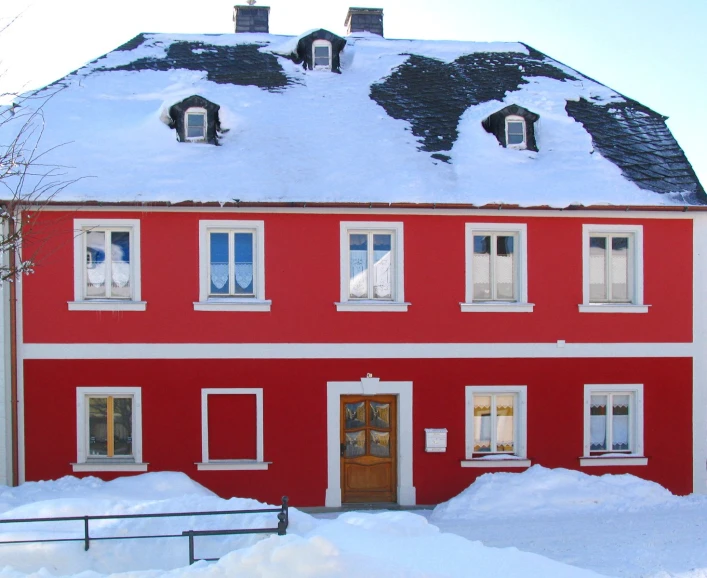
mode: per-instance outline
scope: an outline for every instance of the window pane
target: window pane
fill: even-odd
[[[472,263],[473,293],[473,300],[488,300],[492,298],[491,294],[490,277],[491,255],[491,236],[473,235],[474,251]]]
[[[210,294],[225,295],[230,294],[229,277],[228,241],[228,233],[210,233]]]
[[[373,237],[373,297],[389,299],[392,298],[392,235],[388,234],[374,234]]]
[[[114,456],[132,456],[132,450],[132,398],[113,398],[114,424]]]
[[[515,271],[514,236],[502,236],[500,235],[496,237],[496,244],[497,248],[496,253],[495,271],[496,299],[503,300],[515,300]]]
[[[88,456],[107,456],[107,437],[108,433],[107,422],[107,398],[88,398],[89,424],[89,447]]]
[[[234,233],[234,240],[235,270],[235,294],[241,294],[250,295],[254,294],[254,277],[253,254],[253,233]]]
[[[386,403],[370,402],[370,414],[369,425],[380,428],[390,428],[390,404]]]
[[[130,241],[130,232],[111,232],[111,296],[119,298],[131,298]]]
[[[474,395],[474,415],[473,419],[474,435],[474,452],[491,452],[491,396],[480,396]]]
[[[590,302],[599,302],[608,300],[606,278],[606,257],[607,237],[590,237],[589,244],[589,270]]]
[[[330,55],[329,46],[323,45],[319,46],[314,46],[314,66],[330,66]]]
[[[370,432],[370,455],[378,457],[390,457],[390,432],[380,432],[372,430]]]
[[[349,458],[365,455],[366,430],[362,430],[357,432],[347,433],[345,435],[345,448],[344,457]]]
[[[606,418],[607,412],[607,395],[592,395],[590,401],[590,451],[599,451],[607,449],[607,442],[606,438],[607,428],[607,422]]]
[[[193,114],[187,114],[187,137],[192,138],[204,138],[205,134],[204,123],[205,125],[205,115],[201,114]]]
[[[612,300],[629,301],[629,237],[613,237],[611,240],[612,245],[611,250],[611,296]]]
[[[345,429],[351,429],[366,426],[365,407],[364,402],[356,402],[358,403],[345,404]]]
[[[626,451],[630,449],[629,438],[629,395],[614,395],[612,398],[612,450],[621,451]]]
[[[350,261],[349,266],[350,271],[349,288],[349,296],[353,298],[364,298],[368,297],[368,237],[364,234],[349,234],[349,257]]]
[[[522,144],[524,141],[524,123],[519,121],[509,121],[507,124],[507,136],[509,145],[518,144]]]
[[[86,231],[86,297],[106,297],[106,292],[105,244],[106,233],[103,231]]]
[[[496,452],[510,452],[514,451],[514,395],[496,395]]]

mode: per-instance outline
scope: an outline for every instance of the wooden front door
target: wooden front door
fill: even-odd
[[[379,502],[397,502],[397,448],[396,429],[397,413],[395,396],[350,396],[341,396],[341,483],[343,503]]]

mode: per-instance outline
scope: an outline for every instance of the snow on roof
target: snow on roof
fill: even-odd
[[[47,88],[59,90],[44,105],[43,150],[58,146],[43,161],[67,167],[65,179],[83,178],[57,195],[56,201],[197,202],[342,202],[506,204],[563,207],[573,204],[654,205],[701,204],[707,200],[702,187],[660,115],[520,43],[483,43],[440,41],[388,40],[367,33],[349,37],[341,58],[342,74],[305,70],[281,54],[289,54],[300,38],[260,34],[196,35],[143,34]],[[170,106],[194,94],[220,105],[221,146],[178,142],[163,120]],[[534,129],[539,151],[507,149],[481,127],[481,121],[510,104],[517,104],[541,116]]]

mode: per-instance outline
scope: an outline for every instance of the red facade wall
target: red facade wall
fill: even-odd
[[[529,210],[527,218],[507,218],[501,213],[485,216],[298,214],[275,213],[267,214],[187,212],[44,212],[32,218],[35,226],[25,251],[25,259],[38,250],[36,273],[23,279],[24,341],[41,343],[130,342],[152,343],[327,342],[554,342],[561,339],[571,342],[690,342],[692,338],[692,222],[687,219],[616,219],[535,217]],[[148,302],[146,312],[68,311],[67,301],[73,301],[73,218],[139,218],[141,222],[142,298]],[[273,300],[271,313],[194,311],[193,302],[198,300],[198,220],[223,218],[265,220],[266,298]],[[404,221],[405,299],[412,304],[406,313],[375,313],[337,312],[334,303],[339,300],[339,223],[343,220]],[[465,294],[464,263],[464,226],[466,222],[526,222],[528,227],[528,295],[536,310],[529,314],[485,313],[461,313],[459,305]],[[651,306],[648,314],[602,315],[579,313],[577,305],[582,302],[582,223],[643,224],[645,302]]]
[[[295,506],[323,505],[327,481],[326,444],[326,385],[328,381],[357,381],[369,372],[385,381],[413,381],[413,479],[419,504],[432,504],[451,498],[487,470],[459,466],[464,456],[465,385],[528,385],[528,455],[534,465],[580,469],[591,474],[627,472],[658,482],[677,494],[692,492],[692,360],[684,358],[616,359],[558,359],[242,360],[102,360],[84,361],[26,360],[24,373],[26,480],[39,480],[71,474],[71,464],[76,458],[76,386],[137,386],[142,387],[143,456],[151,471],[180,470],[223,496],[248,496],[274,503],[287,493]],[[195,463],[201,461],[201,387],[262,387],[264,391],[264,459],[272,463],[268,471],[197,471]],[[644,443],[648,466],[578,468],[583,442],[583,388],[585,383],[644,383]],[[449,431],[447,453],[424,452],[424,428],[446,427]],[[212,431],[230,436],[231,420],[222,420]],[[108,480],[114,474],[98,474]]]

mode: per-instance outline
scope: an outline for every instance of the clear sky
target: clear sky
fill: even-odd
[[[707,140],[704,129],[693,130],[696,115],[701,118],[702,98],[707,95],[707,0],[379,0],[369,3],[334,0],[259,0],[258,5],[270,5],[270,33],[296,35],[319,26],[343,35],[344,21],[349,4],[384,8],[384,32],[387,38],[452,39],[478,41],[521,41],[669,117],[668,125],[686,152],[703,185],[707,187]],[[233,31],[233,0],[122,0],[114,3],[103,0],[3,0],[0,4],[0,27],[19,16],[0,36],[0,93],[26,90],[47,84],[127,41],[140,32],[225,33]]]

